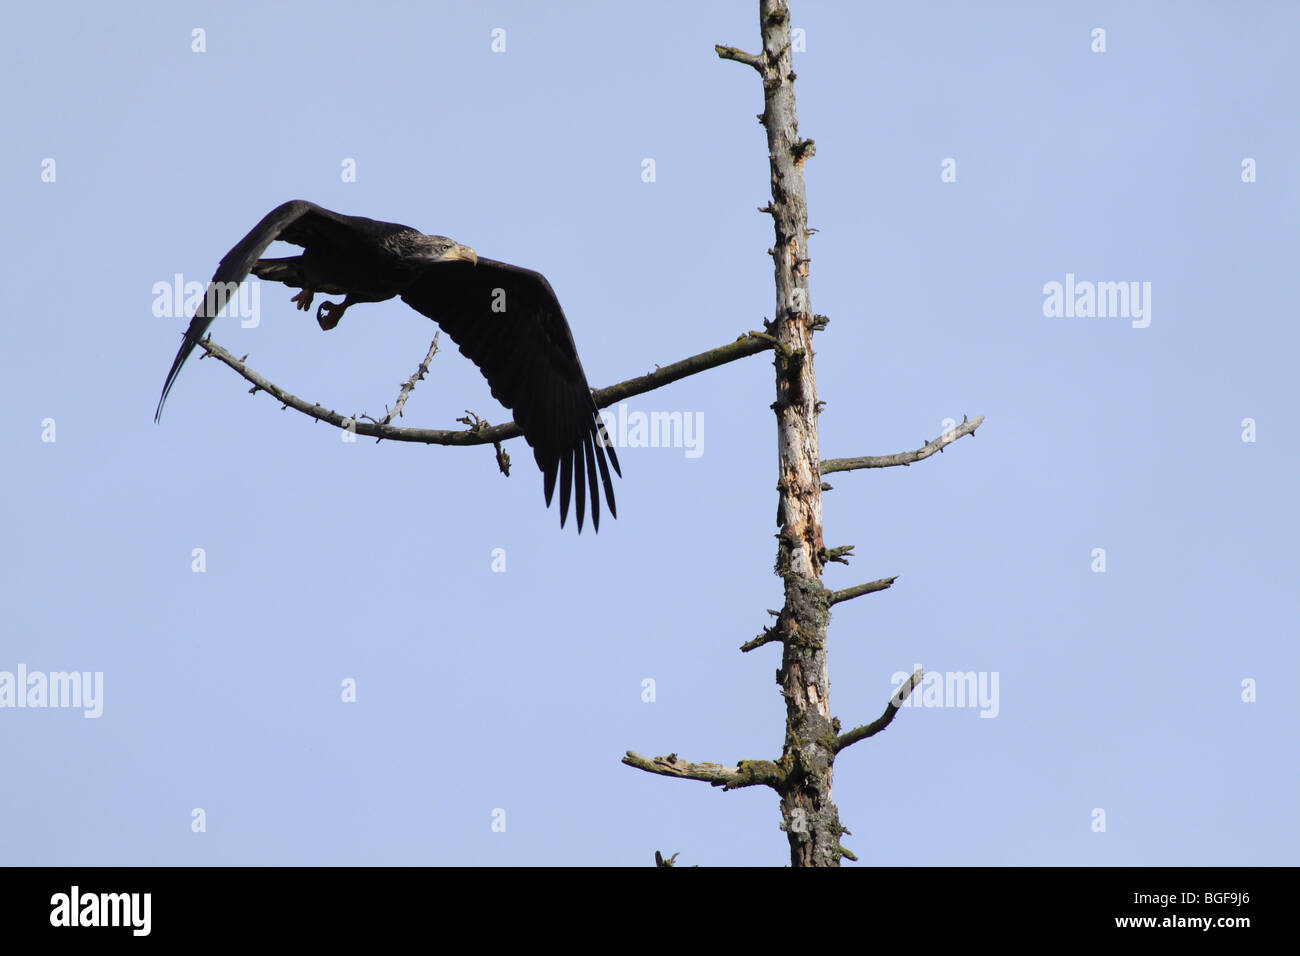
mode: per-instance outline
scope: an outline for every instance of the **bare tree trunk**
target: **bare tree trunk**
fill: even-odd
[[[833,763],[841,751],[886,729],[923,675],[919,670],[893,694],[880,718],[842,734],[829,709],[826,641],[831,605],[891,587],[894,576],[835,591],[825,590],[820,578],[826,561],[845,561],[851,547],[826,549],[822,535],[822,472],[900,466],[925,459],[962,437],[973,434],[984,418],[966,421],[918,449],[895,454],[819,461],[818,402],[811,337],[826,321],[811,310],[804,163],[814,154],[814,141],[801,139],[798,133],[788,0],[759,0],[763,53],[755,55],[730,47],[716,46],[718,56],[752,66],[762,78],[765,111],[759,117],[767,132],[772,199],[762,210],[773,217],[775,240],[772,250],[776,291],[775,318],[765,326],[775,354],[779,478],[777,574],[784,580],[784,603],[775,624],[741,647],[744,652],[780,640],[783,660],[776,676],[786,702],[787,718],[781,757],[777,760],[741,760],[736,766],[682,761],[674,754],[653,759],[628,751],[624,763],[663,776],[705,781],[727,790],[758,785],[769,786],[779,794],[793,867],[837,867],[842,858],[857,858],[839,842],[845,832],[831,795]],[[659,866],[673,866],[674,859],[655,854]]]
[[[780,531],[776,568],[784,583],[785,602],[775,628],[783,644],[782,666],[777,676],[786,701],[787,718],[782,757],[783,780],[779,792],[793,866],[839,866],[841,827],[831,793],[834,754],[830,748],[837,728],[830,717],[825,639],[830,610],[820,578],[824,559],[817,393],[812,349],[813,317],[810,302],[807,212],[803,166],[813,152],[813,141],[799,139],[788,5],[784,0],[761,0],[760,9],[763,50],[761,61],[765,106],[762,118],[768,138],[775,242],[772,250],[776,291],[774,331],[776,338],[776,413],[780,473],[778,519]]]

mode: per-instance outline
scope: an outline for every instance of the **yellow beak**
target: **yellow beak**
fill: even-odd
[[[455,244],[444,253],[443,258],[449,260],[456,260],[467,261],[476,265],[478,260],[477,254],[471,247]]]

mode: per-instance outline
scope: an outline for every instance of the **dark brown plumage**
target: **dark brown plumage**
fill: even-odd
[[[611,515],[617,517],[609,465],[621,475],[615,450],[605,436],[566,318],[548,281],[539,273],[497,261],[478,258],[474,251],[445,237],[425,235],[407,226],[343,215],[302,200],[285,203],[271,212],[221,260],[168,374],[155,415],[156,421],[180,370],[224,304],[249,274],[304,290],[292,298],[302,310],[310,307],[315,293],[346,296],[342,303],[322,303],[316,317],[323,330],[334,328],[351,305],[400,297],[412,308],[435,321],[484,374],[494,397],[512,412],[543,474],[546,503],[550,505],[558,477],[561,527],[566,521],[571,495],[575,498],[578,531],[582,529],[588,489],[593,527],[599,529],[601,486]],[[258,258],[277,238],[304,248],[303,255],[277,259]]]

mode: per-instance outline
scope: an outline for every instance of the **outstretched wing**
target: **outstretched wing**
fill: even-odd
[[[615,450],[603,442],[604,432],[565,316],[548,281],[539,273],[480,257],[476,264],[457,261],[431,263],[401,294],[406,304],[437,322],[488,380],[493,396],[512,412],[543,473],[546,503],[549,507],[559,477],[561,527],[567,516],[571,494],[575,494],[578,529],[582,529],[588,488],[591,494],[592,527],[599,529],[601,484],[611,516],[617,516],[609,465],[621,476]]]
[[[282,204],[268,214],[235,246],[221,260],[191,321],[166,379],[155,415],[155,421],[159,420],[163,405],[183,365],[228,299],[247,276],[254,263],[273,241],[280,239],[305,247],[310,243],[323,242],[344,246],[357,240],[367,227],[388,226],[371,220],[340,215],[310,202],[297,200]]]

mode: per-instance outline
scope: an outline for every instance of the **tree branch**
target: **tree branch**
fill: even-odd
[[[246,357],[239,359],[213,341],[210,336],[197,343],[205,353],[231,367],[254,386],[250,394],[264,390],[282,404],[282,408],[291,408],[317,420],[376,439],[456,446],[495,444],[523,434],[515,422],[465,431],[400,427],[370,418],[368,423],[326,408],[318,403],[311,404],[278,386],[247,366]],[[747,333],[728,344],[656,369],[650,373],[592,392],[597,408],[603,408],[630,397],[649,392],[686,377],[771,349],[773,345],[760,336]]]
[[[768,643],[781,640],[781,636],[773,626],[765,629],[760,634],[740,646],[741,652],[749,652]]]
[[[969,420],[963,415],[963,423],[933,440],[927,442],[919,449],[887,456],[874,456],[825,460],[821,462],[820,474],[824,475],[836,472],[872,468],[881,468],[901,465],[908,466],[913,462],[925,459],[962,437],[974,434],[976,429],[984,422],[984,415]]]
[[[675,754],[652,758],[648,758],[628,750],[621,763],[647,772],[680,779],[691,779],[704,781],[724,790],[729,790],[758,785],[777,787],[785,777],[777,764],[768,761],[741,760],[735,768],[709,762],[693,763],[680,761]]]
[[[764,66],[761,57],[742,51],[737,48],[721,45],[715,45],[715,51],[720,58],[745,64],[757,70],[761,75],[764,71]]]
[[[898,576],[896,575],[834,592],[828,593],[827,602],[829,606],[867,594],[887,589],[896,581]]]
[[[431,360],[437,352],[441,332],[437,332],[428,352],[416,371],[402,386],[394,406],[381,421],[368,416],[361,416],[379,424],[387,425],[391,423],[393,419],[402,415],[402,410],[417,381],[423,380],[428,371]]]
[[[865,594],[888,589],[899,576],[892,576],[838,591],[826,590],[827,607],[849,600]],[[740,646],[741,652],[748,652],[765,645],[783,639],[776,626],[766,628],[758,635]]]
[[[470,426],[470,431],[482,431],[491,427],[489,422],[470,410],[466,410],[466,416],[455,420]],[[502,447],[501,442],[493,442],[499,469],[504,476],[509,477],[510,471],[510,456]]]
[[[898,689],[889,702],[882,716],[870,724],[859,727],[835,738],[831,746],[832,752],[837,754],[844,749],[861,740],[871,737],[887,728],[894,719],[903,703],[910,695],[913,689],[920,684],[924,676],[922,669],[917,669],[909,680]]]

